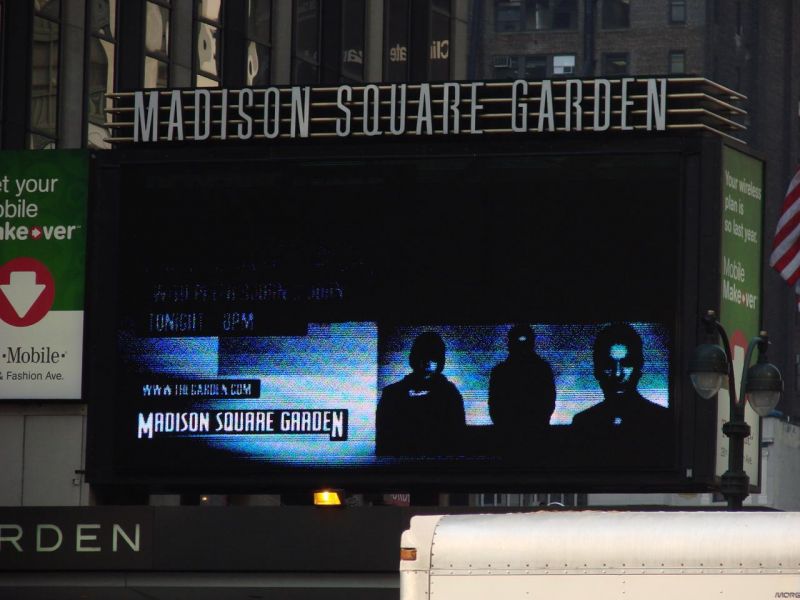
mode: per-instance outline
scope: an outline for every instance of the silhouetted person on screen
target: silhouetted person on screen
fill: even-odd
[[[376,416],[376,455],[421,456],[455,455],[459,451],[465,427],[465,414],[462,396],[457,389],[442,373],[445,363],[445,345],[441,337],[436,332],[426,332],[419,335],[413,342],[409,357],[412,372],[401,380],[385,387],[378,404]]]
[[[574,416],[573,426],[582,430],[608,433],[614,430],[628,434],[641,432],[665,433],[670,427],[669,410],[642,397],[637,389],[643,366],[643,346],[641,337],[631,326],[623,323],[616,323],[606,327],[597,334],[593,350],[594,374],[603,393],[604,401]]]
[[[553,373],[550,365],[535,352],[535,341],[534,332],[528,325],[518,325],[511,328],[508,334],[508,357],[493,368],[490,375],[488,404],[490,416],[499,435],[508,433],[514,438],[514,442],[530,441],[531,436],[541,432],[548,426],[555,407],[556,391]]]

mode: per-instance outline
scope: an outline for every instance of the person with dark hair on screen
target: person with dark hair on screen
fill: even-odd
[[[542,431],[549,426],[551,416],[555,408],[556,390],[553,373],[549,364],[535,352],[535,333],[529,325],[516,325],[508,331],[508,357],[492,369],[490,376],[488,405],[491,419],[496,429],[501,435],[510,434],[511,438],[504,441],[511,443],[533,441],[530,435]],[[518,434],[525,434],[523,439]]]
[[[642,338],[630,325],[623,323],[614,323],[603,328],[598,334],[595,340],[593,350],[594,374],[603,393],[603,401],[574,416],[573,427],[601,432],[612,430],[624,432],[665,431],[669,428],[669,409],[652,402],[641,395],[638,390],[638,384],[642,374],[644,359]]]
[[[445,345],[439,333],[429,331],[421,334],[413,341],[409,356],[409,362],[412,372],[399,381],[385,387],[378,403],[376,415],[376,455],[417,456],[457,455],[465,429],[465,415],[463,399],[456,386],[442,374],[445,363]]]

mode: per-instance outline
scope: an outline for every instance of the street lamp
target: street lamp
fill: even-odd
[[[762,331],[748,343],[742,375],[743,399],[736,395],[733,360],[727,334],[712,310],[702,317],[706,332],[706,342],[696,348],[689,365],[690,376],[695,389],[702,398],[710,399],[716,395],[727,375],[730,401],[730,420],[723,425],[723,432],[729,439],[729,457],[728,470],[722,475],[720,491],[727,500],[729,509],[734,510],[741,509],[743,501],[749,493],[749,479],[743,468],[744,458],[744,441],[750,433],[750,428],[744,417],[744,406],[746,400],[760,417],[767,416],[776,407],[783,389],[783,383],[780,372],[775,366],[767,362],[767,351],[769,340],[766,332]],[[760,357],[755,365],[750,366],[752,355],[757,346]],[[717,343],[717,335],[722,339],[723,347]]]

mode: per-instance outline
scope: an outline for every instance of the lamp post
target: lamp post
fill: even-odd
[[[778,403],[783,387],[780,371],[773,365],[767,362],[768,335],[764,330],[749,342],[745,357],[741,382],[744,396],[739,397],[736,392],[733,359],[727,333],[718,320],[715,312],[710,310],[702,318],[706,332],[706,342],[695,349],[689,368],[690,375],[694,388],[702,398],[711,399],[716,395],[727,375],[730,404],[730,420],[723,425],[723,432],[729,439],[729,457],[728,470],[722,475],[720,491],[726,499],[730,510],[738,510],[749,493],[749,479],[744,469],[744,441],[750,433],[750,427],[745,421],[744,405],[747,400],[760,417],[769,415]],[[757,364],[750,366],[751,356],[757,347],[759,352]],[[717,342],[717,335],[723,341],[722,348]]]

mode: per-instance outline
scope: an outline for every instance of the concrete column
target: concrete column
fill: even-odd
[[[455,80],[464,80],[468,78],[467,74],[468,58],[470,48],[469,31],[469,0],[452,0],[451,27],[451,64],[450,66],[451,78]]]
[[[379,1],[368,1],[366,4],[366,28],[365,51],[365,69],[364,73],[365,81],[370,82],[379,82],[383,80],[383,41],[384,19],[384,3]]]
[[[85,3],[81,0],[62,0],[61,37],[61,53],[59,69],[58,130],[59,148],[81,148],[85,137],[85,115],[86,111],[84,77],[85,21],[86,23]]]
[[[272,60],[271,71],[273,84],[284,85],[291,83],[292,4],[292,0],[274,0],[272,10]]]
[[[170,34],[172,39],[170,53],[170,87],[193,87],[192,72],[192,61],[193,57],[192,48],[194,35],[193,28],[193,0],[172,0],[172,14]]]

